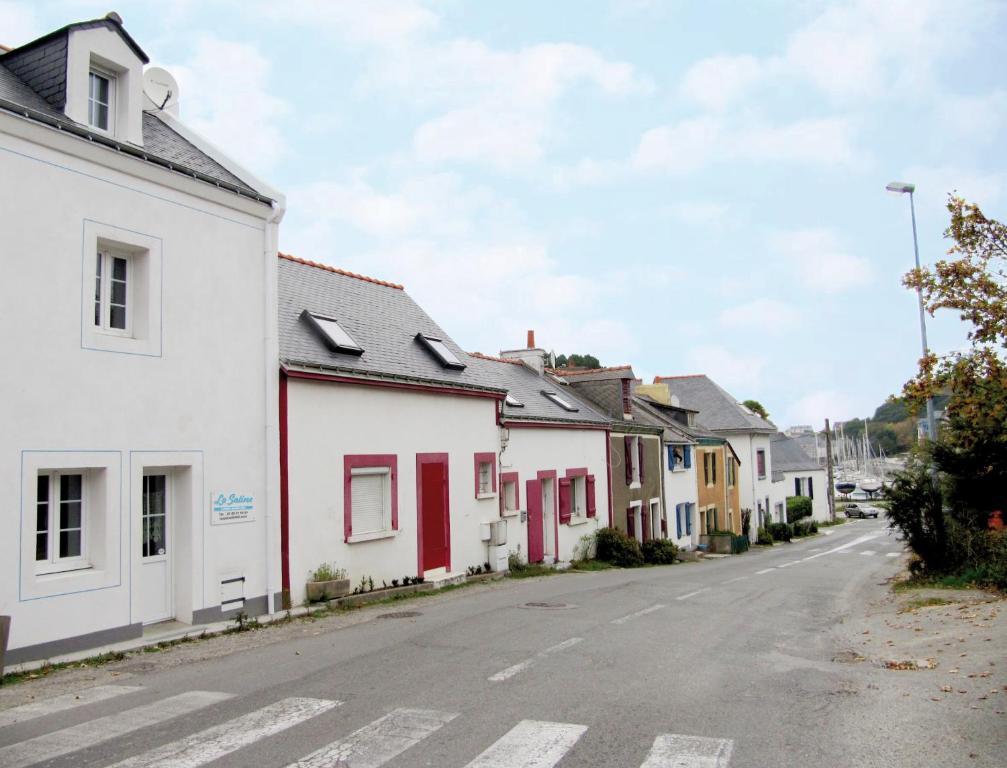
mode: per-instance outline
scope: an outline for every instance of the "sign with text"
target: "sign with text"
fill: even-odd
[[[225,524],[250,522],[255,520],[255,508],[254,495],[226,491],[222,492],[218,491],[211,494],[211,524]]]

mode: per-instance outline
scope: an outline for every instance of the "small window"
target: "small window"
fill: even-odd
[[[501,513],[505,515],[510,515],[515,514],[519,511],[520,507],[519,476],[517,472],[506,472],[500,474],[501,488]]]
[[[512,395],[509,392],[506,396],[505,401],[506,405],[513,407],[520,408],[524,407],[524,404],[518,400]]]
[[[575,406],[554,391],[550,390],[542,390],[542,394],[561,407],[565,410],[571,412],[575,412],[579,411],[579,408]]]
[[[425,334],[417,334],[416,339],[420,341],[438,360],[442,366],[459,370],[463,370],[466,366],[447,346],[441,339],[424,335]]]
[[[128,335],[130,328],[129,323],[131,311],[129,295],[131,281],[130,259],[128,255],[110,250],[99,250],[96,259],[94,305],[94,326],[104,331],[119,332]]]
[[[684,464],[684,456],[685,446],[669,446],[669,466],[672,472],[682,471],[685,469]]]
[[[574,476],[570,478],[571,480],[571,515],[576,518],[586,518],[587,514],[587,480],[586,476]]]
[[[115,78],[104,72],[93,70],[89,73],[88,111],[88,122],[91,127],[107,132],[111,132],[113,127],[115,87]]]
[[[353,543],[395,536],[398,528],[397,499],[397,456],[390,455],[348,455],[344,457],[344,537],[347,543]]]
[[[335,318],[309,312],[305,310],[301,315],[316,331],[333,351],[343,353],[361,356],[365,350],[346,332]]]
[[[36,563],[53,566],[72,566],[83,561],[84,553],[85,517],[85,485],[83,473],[71,471],[39,473],[36,486],[36,514],[35,557]]]
[[[766,454],[764,449],[758,449],[756,453],[756,461],[758,478],[763,480],[766,476]]]
[[[728,486],[732,488],[735,484],[736,472],[736,467],[735,460],[729,456],[726,460],[727,470],[727,476]]]
[[[496,454],[491,452],[475,453],[474,460],[475,483],[474,488],[476,498],[485,498],[490,497],[496,493]]]

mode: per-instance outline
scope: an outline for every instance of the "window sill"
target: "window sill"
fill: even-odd
[[[504,509],[506,510],[501,511],[501,517],[518,517],[522,511],[518,509],[508,510]]]
[[[475,498],[478,500],[493,499],[497,497],[497,495],[494,491],[490,493],[483,493],[477,494]]]
[[[642,487],[640,481],[633,481],[628,487],[632,490],[638,489]]]
[[[395,538],[398,534],[398,530],[385,530],[351,535],[346,539],[346,543],[351,544],[379,540]]]
[[[597,518],[592,518],[584,516],[572,516],[570,520],[567,524],[568,526],[573,527],[584,525],[590,522],[591,520]]]
[[[73,564],[53,565],[49,565],[42,567],[37,567],[35,571],[35,576],[46,577],[50,577],[73,574],[83,571],[90,571],[94,569],[91,563],[75,563]]]

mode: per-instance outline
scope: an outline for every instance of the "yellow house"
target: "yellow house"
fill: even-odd
[[[695,451],[696,455],[699,531],[701,535],[729,531],[740,536],[742,532],[738,472],[740,461],[728,442],[721,438],[702,438]]]

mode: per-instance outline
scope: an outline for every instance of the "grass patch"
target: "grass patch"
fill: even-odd
[[[44,677],[60,670],[71,668],[84,668],[97,667],[109,663],[125,659],[128,655],[123,652],[109,652],[81,661],[47,664],[37,669],[21,672],[13,672],[5,674],[0,682],[4,686],[11,685]]]
[[[839,525],[844,524],[849,521],[845,516],[841,517],[839,515],[842,510],[837,510],[837,516],[834,521],[830,520],[821,521],[818,523],[819,527],[827,527]]]
[[[908,601],[899,611],[899,613],[909,613],[921,608],[953,604],[953,602],[944,598],[938,597],[929,597],[927,598],[918,598]]]
[[[977,571],[966,571],[958,574],[949,574],[938,576],[913,576],[893,582],[893,591],[900,592],[918,589],[958,589],[991,588],[979,581]]]
[[[571,562],[570,570],[583,572],[590,571],[602,571],[615,569],[618,567],[607,562],[594,559],[588,559],[586,560],[578,560]]]
[[[557,575],[563,571],[539,564],[522,564],[522,566],[516,569],[511,567],[509,574],[509,578],[518,579],[542,576],[548,576]]]

